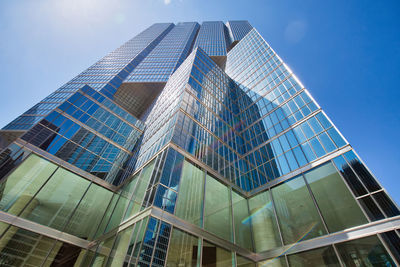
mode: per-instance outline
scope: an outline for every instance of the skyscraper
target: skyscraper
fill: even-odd
[[[2,151],[0,155],[0,266],[300,266],[397,266],[400,262],[400,211],[352,148],[293,73],[269,45],[247,21],[213,21],[200,24],[193,22],[155,24],[110,53],[4,127],[0,132]]]

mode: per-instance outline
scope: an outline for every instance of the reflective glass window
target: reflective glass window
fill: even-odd
[[[377,236],[372,236],[364,238],[358,239],[347,242],[337,244],[336,246],[343,261],[346,266],[371,266],[394,267],[396,266],[393,261],[391,257],[386,250]]]
[[[236,266],[239,267],[256,267],[256,263],[253,262],[241,256],[240,257],[237,253],[236,258]]]
[[[176,207],[175,215],[187,221],[196,225],[201,226],[201,222],[203,202],[203,193],[205,172],[193,165],[188,161],[184,161],[182,174],[178,196],[177,200]]]
[[[364,186],[363,185],[353,171],[349,166],[343,157],[344,156],[340,156],[335,158],[334,157],[333,161],[347,183],[355,195],[355,196],[359,196],[364,195],[368,193]]]
[[[227,240],[231,240],[232,234],[230,194],[229,190],[226,186],[219,182],[211,176],[207,175],[206,180],[205,200],[204,207],[204,229],[205,229]]]
[[[205,267],[224,267],[233,266],[233,260],[232,253],[229,251],[221,248],[205,241],[203,242],[202,253],[202,266]]]
[[[169,244],[167,260],[166,267],[177,267],[182,266],[193,267],[197,266],[199,259],[199,248],[202,246],[199,246],[199,240],[200,239],[175,228],[172,231],[172,233]]]
[[[337,172],[331,162],[322,166],[316,168],[308,172],[304,175],[316,200],[320,210],[330,232],[334,232],[348,228],[368,222],[354,198],[351,194],[340,176]]]
[[[234,218],[235,239],[235,243],[242,247],[252,250],[253,249],[252,242],[251,222],[250,217],[248,204],[247,199],[232,191],[233,218]]]
[[[288,260],[291,267],[299,267],[318,266],[339,267],[341,266],[334,250],[330,245],[326,247],[320,248],[312,250],[302,252],[294,254],[288,256]]]
[[[127,209],[125,216],[125,219],[130,217],[139,212],[142,208],[142,204],[145,192],[148,187],[153,170],[154,168],[155,162],[154,160],[144,167],[140,175],[141,176],[137,178],[138,181],[135,187],[132,198],[130,204]]]
[[[278,186],[272,188],[272,193],[280,226],[285,244],[288,244],[297,242],[300,240],[308,239],[326,234],[325,230],[318,212],[304,181],[303,177],[300,176],[285,182]]]
[[[78,206],[73,215],[69,221],[67,226],[64,231],[84,239],[91,240],[93,237],[108,205],[109,204],[114,193],[96,184],[92,183],[83,198],[80,202]]]
[[[359,199],[360,204],[363,208],[367,215],[371,221],[375,221],[378,220],[386,218],[375,202],[372,198],[371,196],[366,196]]]
[[[388,217],[392,217],[395,216],[400,215],[400,212],[398,208],[388,196],[386,193],[381,191],[372,195],[381,208]]]
[[[248,219],[251,223],[252,226],[254,243],[256,252],[259,252],[271,249],[282,245],[281,242],[275,214],[273,204],[270,195],[270,191],[266,191],[249,199],[250,216]]]
[[[62,230],[65,224],[69,218],[88,188],[90,183],[89,181],[71,172],[61,168],[59,168],[45,185],[31,201],[28,208],[30,212],[25,212],[21,217],[46,225],[59,230]]]
[[[129,245],[130,240],[134,225],[133,225],[118,233],[112,249],[107,262],[105,266],[111,266],[115,267],[119,266],[123,266]]]
[[[2,180],[1,185],[2,191],[0,203],[0,209],[14,215],[19,215],[24,209],[28,205],[23,214],[30,213],[34,207],[34,203],[30,204],[30,200],[47,181],[52,174],[53,174],[57,167],[56,165],[33,154],[32,154],[22,162],[9,176]]]

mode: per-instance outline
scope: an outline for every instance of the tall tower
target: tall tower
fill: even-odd
[[[400,262],[400,212],[398,208],[307,90],[270,46],[247,21],[209,22],[159,23],[153,25],[103,58],[7,125],[0,132],[0,266],[330,266],[397,266]]]

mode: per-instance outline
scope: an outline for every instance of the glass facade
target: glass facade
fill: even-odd
[[[400,261],[400,210],[295,75],[256,30],[247,21],[159,23],[153,25],[96,63],[9,124],[0,131],[1,144],[6,144],[0,153],[0,266],[205,266],[209,267],[222,266],[398,266]]]

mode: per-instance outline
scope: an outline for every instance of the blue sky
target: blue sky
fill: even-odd
[[[400,179],[399,175],[400,161],[400,99],[400,21],[398,17],[400,10],[400,1],[376,1],[264,0],[229,1],[221,0],[144,0],[140,1],[128,0],[113,1],[105,0],[39,0],[35,1],[0,1],[0,55],[1,69],[0,128],[92,64],[97,60],[155,22],[165,22],[246,19],[257,29],[295,73],[396,201],[400,204]]]

